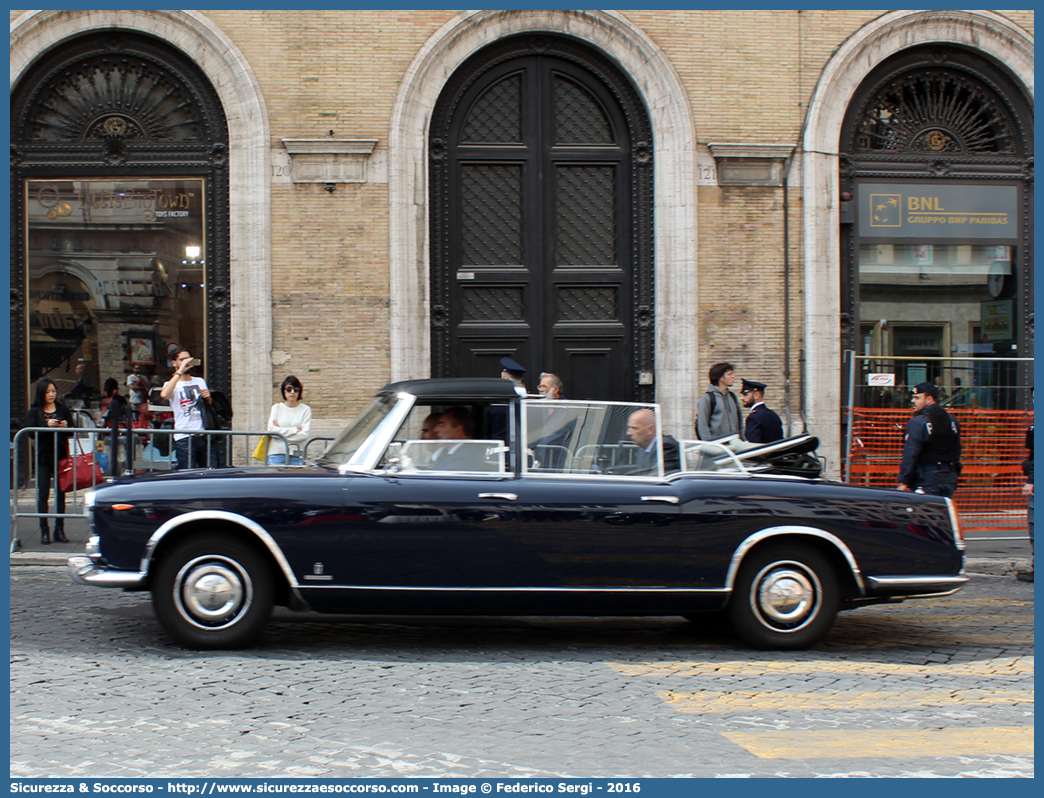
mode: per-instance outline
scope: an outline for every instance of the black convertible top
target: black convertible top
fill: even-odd
[[[514,382],[500,378],[433,378],[402,381],[386,385],[379,393],[402,392],[421,398],[448,403],[463,401],[485,400],[502,402],[519,396]]]

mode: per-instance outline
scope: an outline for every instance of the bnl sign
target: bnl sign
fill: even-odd
[[[1004,239],[1016,244],[1019,225],[1019,188],[1015,186],[985,186],[981,183],[967,184],[901,184],[861,183],[859,187],[859,233],[860,238],[971,239]]]

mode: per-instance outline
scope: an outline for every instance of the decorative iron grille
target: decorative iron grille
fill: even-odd
[[[513,143],[521,141],[521,77],[514,75],[503,79],[486,90],[474,104],[462,129],[461,140],[467,143]]]
[[[1007,113],[993,93],[988,91],[980,82],[956,73],[934,69],[912,74],[900,75],[878,90],[864,107],[855,140],[854,152],[881,152],[965,155],[990,153],[1011,154],[1015,152],[1012,127]]]

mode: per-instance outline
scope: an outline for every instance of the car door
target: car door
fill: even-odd
[[[677,492],[670,481],[617,476],[553,477],[531,475],[518,480],[515,498],[500,504],[515,551],[525,552],[527,563],[540,563],[529,571],[542,579],[538,586],[560,588],[680,586],[687,582],[685,561],[688,544],[681,523]]]
[[[330,542],[331,554],[324,566],[330,585],[409,588],[510,587],[521,585],[539,562],[526,563],[526,552],[518,547],[511,530],[514,508],[504,504],[514,492],[515,479],[509,475],[402,474],[355,475],[345,485],[343,517],[348,520]]]

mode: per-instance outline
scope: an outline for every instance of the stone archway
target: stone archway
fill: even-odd
[[[699,382],[693,366],[697,357],[696,133],[686,91],[675,70],[659,48],[619,13],[600,11],[480,11],[461,13],[445,24],[422,48],[404,75],[395,103],[389,135],[389,157],[392,380],[428,376],[431,357],[428,336],[415,334],[429,329],[427,136],[433,110],[447,79],[477,50],[501,37],[526,32],[551,32],[579,38],[613,58],[627,73],[642,96],[653,127],[654,161],[656,323],[656,399],[663,405],[666,430],[673,433],[688,429]]]
[[[196,11],[69,11],[33,11],[22,14],[11,24],[10,51],[10,81],[11,91],[39,56],[70,38],[90,32],[118,28],[146,33],[162,39],[185,52],[208,77],[223,105],[229,132],[230,267],[231,359],[232,390],[237,404],[236,427],[253,428],[263,424],[270,406],[271,372],[270,352],[272,336],[270,314],[256,314],[256,307],[268,307],[271,297],[269,122],[260,86],[242,53],[208,18]]]
[[[844,400],[841,394],[842,355],[839,331],[841,288],[839,154],[841,129],[848,106],[864,78],[883,60],[908,48],[935,42],[961,46],[981,53],[1007,68],[1032,102],[1034,88],[1033,41],[1029,34],[1001,15],[991,12],[937,11],[901,11],[885,14],[856,32],[836,52],[825,67],[810,100],[803,139],[802,182],[804,187],[805,355],[807,366],[804,388],[808,425],[821,440],[821,451],[827,458],[836,477],[842,452],[840,409]]]

